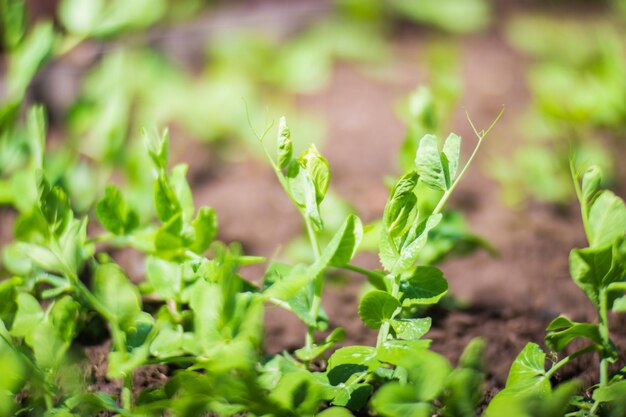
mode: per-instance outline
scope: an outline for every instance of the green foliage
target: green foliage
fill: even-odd
[[[538,345],[530,342],[518,356],[511,368],[505,389],[498,393],[486,409],[486,416],[498,416],[505,412],[513,416],[616,415],[623,410],[622,391],[623,375],[619,373],[610,379],[608,364],[617,360],[618,352],[609,335],[608,312],[623,295],[626,285],[624,247],[626,207],[621,199],[609,191],[601,189],[601,170],[595,166],[590,167],[583,173],[578,173],[572,160],[571,172],[581,209],[583,223],[589,247],[580,249],[573,249],[570,254],[570,272],[573,280],[585,293],[598,312],[598,324],[574,322],[564,316],[557,317],[547,326],[546,345],[555,352],[562,352],[576,339],[582,339],[587,345],[579,350],[569,354],[546,370],[546,355]],[[599,352],[600,362],[600,383],[590,388],[592,395],[591,400],[581,399],[575,402],[573,397],[580,387],[576,381],[569,381],[553,389],[550,379],[563,365],[589,352]],[[574,408],[578,411],[567,413]]]
[[[241,266],[266,260],[244,255],[238,245],[217,242],[217,215],[211,207],[196,207],[184,164],[170,166],[169,133],[144,133],[145,152],[132,137],[134,126],[178,120],[177,127],[209,140],[243,136],[239,97],[248,96],[254,109],[259,107],[260,83],[273,90],[309,91],[323,85],[335,58],[372,60],[381,54],[380,14],[427,23],[456,33],[475,30],[486,25],[489,10],[483,1],[423,2],[417,6],[395,1],[385,3],[342,1],[335,16],[284,45],[272,40],[242,36],[211,41],[204,75],[194,79],[158,54],[139,47],[107,52],[85,79],[80,98],[69,111],[69,141],[57,151],[45,150],[46,124],[44,108],[34,106],[21,121],[22,103],[30,81],[49,57],[63,55],[84,39],[108,39],[164,21],[175,8],[169,1],[61,1],[56,29],[46,21],[27,29],[23,1],[2,0],[2,40],[7,56],[7,99],[0,109],[0,203],[13,205],[17,213],[13,242],[2,249],[3,273],[0,289],[0,415],[70,416],[109,413],[122,416],[197,415],[306,416],[342,417],[374,413],[381,416],[474,416],[483,399],[485,343],[476,339],[468,345],[456,368],[431,348],[427,335],[434,320],[416,315],[426,306],[438,303],[449,289],[442,272],[431,264],[456,249],[485,245],[468,231],[460,215],[443,211],[489,130],[475,131],[479,142],[465,165],[460,164],[461,137],[451,133],[441,145],[442,114],[459,93],[454,82],[433,80],[433,91],[421,87],[411,96],[409,130],[402,152],[402,173],[392,187],[381,219],[368,227],[349,209],[332,205],[329,162],[309,140],[296,139],[282,117],[269,160],[281,185],[301,216],[309,239],[308,260],[293,264],[270,261],[261,281],[245,279],[238,271]],[[513,363],[506,386],[489,405],[486,416],[561,416],[574,409],[587,415],[624,414],[624,372],[609,376],[608,365],[619,355],[609,336],[608,310],[625,311],[626,207],[617,195],[601,189],[600,169],[590,168],[577,185],[589,247],[573,250],[570,258],[572,277],[599,311],[598,324],[574,322],[562,316],[550,323],[545,346],[561,352],[576,338],[588,345],[546,368],[546,352],[530,342]],[[346,331],[334,326],[321,305],[326,277],[342,268],[366,275],[373,287],[360,299],[358,313],[366,326],[379,331],[376,346],[345,346]],[[302,347],[271,356],[264,353],[264,311],[270,303],[294,314],[307,328]],[[553,388],[550,380],[564,364],[592,351],[601,357],[601,378],[590,399],[571,401],[579,386],[569,383]],[[82,347],[87,343],[101,344],[108,352],[106,375],[120,389],[113,395],[94,391],[88,380]],[[543,108],[561,118],[596,112],[600,124],[617,120],[615,115],[583,94],[560,113],[546,96]],[[352,263],[368,232],[375,235],[381,270],[367,270]],[[167,382],[144,390],[133,386],[135,375],[148,364],[166,367],[171,373]],[[117,255],[130,250],[137,252],[138,271],[145,271],[145,280],[138,285]],[[451,72],[447,55],[434,58],[446,79]],[[119,184],[103,187],[115,168],[124,167]],[[446,97],[443,106],[434,100],[442,91]],[[123,75],[136,72],[136,83]]]
[[[605,184],[610,184],[618,161],[603,146],[602,138],[609,136],[619,140],[623,135],[623,123],[626,118],[625,96],[626,84],[622,75],[626,67],[626,61],[621,53],[623,33],[621,26],[612,24],[611,19],[577,19],[535,14],[519,14],[508,23],[506,32],[508,41],[530,59],[531,65],[527,76],[532,96],[532,106],[520,123],[520,129],[523,139],[513,153],[512,161],[494,160],[491,169],[492,175],[502,183],[505,200],[513,204],[522,203],[529,195],[536,199],[565,205],[571,200],[572,191],[569,185],[568,164],[572,153],[578,167],[592,162],[600,166],[606,175]]]
[[[382,323],[388,321],[393,317],[394,313],[400,306],[400,304],[398,300],[390,294],[384,291],[376,290],[372,290],[365,294],[361,300],[359,307],[359,315],[365,324],[370,328],[377,329],[381,327]]]

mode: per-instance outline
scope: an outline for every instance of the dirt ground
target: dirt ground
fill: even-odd
[[[595,320],[593,308],[568,276],[568,254],[571,248],[584,245],[584,236],[577,207],[558,208],[529,201],[517,209],[506,207],[499,198],[498,185],[484,174],[486,163],[503,149],[512,151],[520,140],[514,125],[530,103],[525,78],[526,60],[508,46],[497,28],[487,33],[462,38],[460,45],[464,92],[449,129],[463,136],[466,153],[475,139],[465,118],[465,108],[479,128],[488,126],[504,104],[507,111],[494,130],[450,205],[465,212],[473,231],[485,238],[499,251],[496,257],[481,251],[466,257],[447,261],[440,266],[449,282],[451,295],[467,304],[467,308],[457,310],[433,309],[433,328],[428,335],[433,341],[433,349],[456,361],[470,339],[479,336],[487,340],[488,389],[492,393],[504,384],[511,362],[528,341],[542,344],[546,325],[559,314],[565,314],[574,320]],[[399,35],[395,42],[391,77],[385,81],[370,77],[353,65],[341,64],[336,67],[330,85],[318,93],[297,97],[298,108],[325,116],[328,138],[322,152],[331,164],[333,190],[353,204],[365,222],[373,220],[381,215],[388,193],[383,181],[385,175],[397,173],[396,156],[406,129],[394,112],[395,104],[420,83],[426,81],[422,68],[424,38],[413,33]],[[301,231],[301,223],[268,166],[252,158],[222,166],[208,174],[204,172],[211,155],[201,145],[194,145],[176,155],[177,159],[190,161],[196,204],[210,205],[216,209],[220,223],[220,240],[241,242],[246,253],[269,256]],[[328,285],[323,303],[333,325],[347,329],[347,344],[375,344],[375,334],[361,324],[357,312],[359,292],[365,282],[360,276],[350,275],[346,285]],[[267,307],[266,349],[269,354],[302,346],[305,330],[295,317],[276,308]],[[104,376],[106,345],[89,347],[86,354],[93,366],[94,386],[114,393],[117,387]],[[589,381],[597,379],[597,367],[592,357],[563,368],[556,379],[577,376]],[[136,377],[138,386],[164,382],[167,377],[167,368],[150,368]],[[624,351],[626,347],[625,319],[611,317],[617,336],[616,344]],[[0,209],[0,239],[7,241],[13,214]],[[360,254],[354,263],[373,269],[378,266],[375,254]],[[509,158],[507,152],[496,157]]]

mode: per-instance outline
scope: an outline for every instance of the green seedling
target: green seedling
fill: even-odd
[[[561,352],[575,340],[583,340],[586,346],[573,353],[568,354],[545,370],[546,353],[536,344],[530,342],[519,355],[513,364],[505,388],[494,399],[487,410],[486,416],[499,416],[507,408],[511,416],[561,415],[582,416],[620,415],[617,410],[624,410],[623,396],[626,392],[622,373],[609,375],[609,363],[614,363],[618,358],[618,352],[609,335],[608,311],[623,312],[626,287],[626,247],[624,243],[626,231],[626,207],[623,200],[610,191],[601,189],[601,170],[593,165],[581,175],[571,163],[571,171],[576,193],[580,204],[583,224],[589,246],[581,249],[573,249],[570,253],[570,273],[573,280],[583,291],[597,310],[598,323],[584,323],[574,322],[564,316],[559,316],[548,325],[545,343],[552,351]],[[572,401],[573,396],[579,389],[578,384],[571,382],[564,384],[553,390],[550,379],[560,368],[578,357],[595,351],[599,356],[599,383],[591,388],[591,400]],[[572,408],[578,410],[566,414]]]

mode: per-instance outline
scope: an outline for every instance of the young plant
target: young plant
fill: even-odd
[[[571,163],[571,172],[581,209],[583,224],[589,246],[581,249],[573,249],[570,253],[570,274],[575,283],[582,289],[598,312],[598,323],[584,323],[574,322],[564,316],[559,316],[548,325],[545,343],[552,351],[561,352],[576,339],[581,339],[588,344],[581,349],[564,357],[545,370],[546,355],[538,345],[530,342],[519,355],[513,364],[505,388],[494,399],[487,410],[487,416],[499,416],[502,410],[514,408],[515,412],[508,411],[511,416],[563,415],[566,409],[573,408],[569,402],[578,389],[576,383],[567,383],[553,391],[550,379],[562,366],[582,355],[596,351],[599,357],[599,382],[591,390],[591,401],[581,400],[572,403],[578,411],[566,415],[587,416],[618,415],[625,410],[626,387],[623,372],[609,375],[609,364],[618,360],[618,352],[609,335],[609,311],[626,312],[626,215],[626,206],[623,200],[610,191],[600,189],[601,171],[593,165],[582,176]]]
[[[300,265],[293,267],[275,265],[269,269],[264,279],[266,288],[265,294],[269,301],[273,300],[296,314],[308,325],[303,356],[312,359],[313,352],[321,354],[314,342],[315,331],[326,329],[327,319],[321,308],[321,301],[324,279],[324,269],[330,266],[340,267],[350,263],[363,235],[361,220],[353,215],[348,215],[343,224],[324,249],[320,247],[317,235],[324,227],[320,210],[320,205],[326,195],[330,181],[330,169],[327,161],[318,151],[313,144],[297,158],[293,156],[293,145],[290,131],[283,116],[278,126],[277,161],[266,151],[267,156],[281,185],[302,216],[310,241],[311,249],[315,256],[314,264],[308,266]]]
[[[415,168],[402,176],[392,190],[383,215],[383,227],[380,238],[380,258],[385,272],[365,271],[351,264],[343,267],[365,274],[375,288],[364,295],[359,306],[359,315],[367,326],[380,330],[376,346],[351,346],[339,349],[329,359],[326,373],[330,386],[339,390],[330,403],[358,410],[364,403],[378,381],[396,380],[400,382],[387,383],[373,396],[372,405],[374,410],[382,415],[392,417],[404,415],[429,415],[434,410],[433,401],[440,396],[451,381],[462,376],[452,376],[451,367],[443,357],[428,350],[429,341],[419,339],[430,329],[431,319],[403,317],[403,312],[415,306],[436,303],[447,291],[447,283],[438,269],[427,266],[415,266],[417,255],[426,243],[429,231],[440,222],[442,208],[466,171],[488,131],[478,133],[479,143],[466,165],[459,171],[460,137],[451,133],[441,152],[438,148],[436,137],[427,134],[420,142],[415,159]],[[444,192],[434,208],[420,201],[419,184]],[[446,398],[447,410],[454,409],[460,399],[469,397],[459,392]],[[479,383],[464,387],[465,393],[481,387]],[[423,385],[422,374],[429,374],[428,386]]]

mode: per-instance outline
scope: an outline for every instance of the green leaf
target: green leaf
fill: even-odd
[[[277,274],[273,279],[273,284],[264,292],[264,296],[268,298],[277,298],[286,301],[295,296],[300,291],[313,281],[316,275],[312,274],[309,268],[303,265],[296,265],[288,271],[285,275]]]
[[[194,214],[195,210],[191,189],[187,181],[186,176],[189,167],[185,164],[177,164],[171,171],[169,181],[173,189],[176,196],[176,199],[181,208],[182,216],[184,223],[190,222]]]
[[[11,54],[6,78],[5,97],[18,101],[22,100],[25,92],[32,80],[35,74],[52,53],[56,39],[52,23],[50,22],[41,22],[36,24],[26,37]]]
[[[39,245],[18,242],[17,247],[18,253],[26,255],[33,264],[46,271],[61,273],[66,273],[66,268],[56,255],[49,250]]]
[[[333,385],[337,385],[341,383],[345,383],[352,375],[376,369],[380,364],[376,357],[377,353],[375,348],[367,346],[347,346],[339,349],[332,354],[328,361],[327,373],[329,381]]]
[[[602,337],[600,335],[598,325],[589,323],[581,323],[573,322],[563,316],[559,316],[550,323],[547,328],[548,333],[545,338],[546,345],[551,349],[558,352],[561,351],[575,339],[581,337],[586,339],[599,346],[603,345]]]
[[[39,105],[35,105],[29,110],[28,117],[29,149],[31,154],[30,156],[33,169],[43,169],[45,147],[46,133],[47,126],[44,107]]]
[[[153,163],[158,170],[166,170],[167,168],[169,152],[169,133],[166,128],[160,136],[157,132],[148,133],[150,132],[143,130],[144,141],[150,157]]]
[[[622,416],[626,410],[626,381],[622,380],[603,387],[600,387],[594,390],[593,395],[593,399],[602,403],[608,403],[608,411],[607,415],[612,416]]]
[[[325,248],[321,257],[327,265],[338,266],[342,266],[350,262],[356,251],[363,236],[363,230],[361,221],[357,216],[350,214]]]
[[[426,134],[421,140],[416,154],[415,163],[421,181],[434,189],[445,191],[447,189],[446,178],[437,142],[437,137],[431,134]]]
[[[433,407],[428,403],[420,402],[413,388],[407,385],[402,385],[396,382],[391,382],[382,386],[376,393],[371,401],[371,406],[375,412],[384,417],[431,417],[433,412]]]
[[[599,298],[600,290],[613,282],[620,281],[624,279],[625,272],[624,267],[618,260],[620,247],[621,243],[616,241],[616,246],[593,247],[582,249],[573,249],[570,253],[569,259],[570,273],[575,282],[586,294],[595,305],[599,307]]]
[[[391,192],[383,214],[383,220],[386,231],[391,238],[404,234],[411,225],[417,200],[414,190],[418,180],[418,174],[414,171],[410,171],[399,178]]]
[[[218,284],[209,283],[203,280],[199,280],[194,285],[189,305],[194,314],[194,331],[200,343],[202,348],[208,351],[217,342],[222,340],[218,327],[222,320],[222,312],[224,308],[224,300],[221,289]],[[210,304],[207,300],[211,300]]]
[[[165,223],[171,220],[175,216],[181,214],[182,216],[182,209],[174,189],[170,183],[165,173],[163,171],[159,173],[154,185],[154,198],[157,214],[160,220]]]
[[[36,327],[44,318],[44,313],[38,301],[32,295],[25,293],[19,293],[17,300],[18,307],[11,330],[11,334],[16,337],[24,337],[30,345],[30,335]]]
[[[359,315],[365,324],[372,329],[378,329],[382,324],[384,322],[392,318],[395,311],[401,306],[398,300],[390,294],[384,291],[376,290],[371,290],[363,296],[359,305]]]
[[[430,330],[432,320],[429,316],[425,318],[409,319],[395,319],[391,321],[391,325],[398,339],[407,340],[415,340],[419,339]]]
[[[576,380],[559,385],[552,393],[539,394],[531,392],[520,393],[514,392],[509,392],[507,388],[503,390],[495,396],[489,404],[485,413],[485,417],[498,417],[506,415],[508,417],[563,417],[576,401],[573,396],[579,389],[579,385]]]
[[[21,214],[16,221],[14,229],[15,240],[36,243],[42,245],[47,244],[50,237],[50,232],[47,221],[40,210],[33,210],[29,212]]]
[[[182,264],[167,261],[153,256],[146,257],[146,275],[147,281],[152,289],[164,300],[173,299],[178,299],[182,290]]]
[[[17,300],[18,294],[17,287],[21,281],[16,278],[0,281],[0,321],[4,322],[6,328],[11,328],[14,318],[18,308],[18,304]]]
[[[318,205],[325,197],[330,181],[330,170],[328,162],[319,152],[313,143],[299,159],[302,165],[311,179],[315,189],[316,201]]]
[[[405,340],[387,340],[382,345],[377,348],[377,355],[376,357],[379,361],[389,363],[393,365],[399,365],[405,363],[410,363],[413,358],[423,350],[428,349],[431,343],[431,340],[413,340],[409,341]]]
[[[593,395],[593,399],[602,402],[609,402],[618,400],[623,398],[626,393],[626,381],[623,380],[604,387],[600,387],[594,390]]]
[[[613,302],[612,310],[617,313],[625,313],[626,311],[626,296],[622,296],[618,298]]]
[[[65,342],[69,347],[74,337],[77,329],[80,310],[80,305],[69,296],[65,296],[54,303],[49,312],[49,319],[55,328],[61,341]]]
[[[431,131],[437,129],[437,112],[434,98],[430,88],[425,85],[420,85],[413,91],[411,93],[409,97],[409,109],[410,115],[414,122],[422,126],[426,129]],[[415,155],[415,151],[411,157],[413,159]]]
[[[585,202],[590,202],[594,196],[599,190],[602,178],[602,174],[600,169],[596,166],[590,166],[587,170],[583,176],[582,181],[582,196]]]
[[[310,348],[306,348],[306,347],[295,350],[295,354],[301,361],[310,361],[316,358],[329,349],[333,347],[336,343],[345,340],[345,330],[341,328],[336,328],[327,336],[324,343],[318,345],[314,345]]]
[[[198,214],[192,223],[195,233],[195,239],[189,249],[198,254],[204,253],[217,236],[218,226],[217,216],[213,208],[205,207],[201,207],[198,212]]]
[[[154,235],[154,247],[159,251],[161,256],[168,257],[166,252],[175,252],[181,249],[190,243],[189,236],[183,233],[182,213],[179,213],[170,218],[169,220],[158,229]]]
[[[97,218],[104,227],[111,232],[117,235],[124,235],[129,233],[137,227],[139,223],[139,219],[137,213],[128,206],[119,189],[112,185],[108,185],[105,189],[105,195],[98,202],[95,209]]]
[[[290,131],[287,125],[286,119],[283,115],[280,119],[278,127],[278,139],[277,143],[278,149],[278,164],[280,168],[286,168],[291,161],[293,152],[293,144],[290,138]]]
[[[117,265],[112,263],[98,265],[94,273],[93,284],[93,294],[120,323],[133,318],[140,314],[142,305],[141,300],[141,296],[136,286],[131,283],[125,275],[122,269]]]
[[[541,411],[543,405],[554,404],[551,400],[551,384],[545,373],[545,354],[536,343],[528,343],[517,357],[511,367],[505,388],[492,399],[485,413],[485,417],[499,417],[503,415],[509,415],[515,417],[526,417],[545,416]],[[562,414],[547,414],[551,417],[561,416]]]
[[[402,293],[402,306],[408,306],[435,304],[448,292],[448,284],[443,275],[442,271],[435,267],[429,266],[417,266],[409,277],[402,279],[400,285],[400,289]]]
[[[316,196],[317,194],[316,187],[309,173],[304,166],[301,158],[289,164],[286,174],[288,192],[294,201],[300,208],[304,208],[305,215],[311,220],[315,229],[320,231],[323,227],[323,223],[320,212],[319,204]]]
[[[27,253],[24,253],[22,245],[18,241],[5,246],[1,253],[2,256],[0,260],[6,270],[10,273],[17,276],[26,276],[30,274],[33,268],[32,262]]]
[[[427,349],[417,349],[413,358],[406,356],[400,361],[399,365],[407,369],[411,386],[415,391],[419,400],[424,401],[431,401],[438,397],[442,392],[445,386],[446,381],[452,369],[447,359],[441,355]]]
[[[186,353],[184,347],[186,344],[186,338],[196,338],[192,333],[184,333],[181,327],[174,329],[169,327],[165,327],[160,330],[150,345],[150,354],[158,358],[167,358],[182,355]]]
[[[616,239],[624,236],[626,232],[626,206],[623,200],[610,191],[605,190],[595,198],[589,210],[589,238],[591,247],[600,247],[613,244]]]
[[[338,387],[337,393],[332,402],[333,405],[344,406],[354,410],[359,410],[365,406],[372,392],[373,388],[372,386],[366,383],[361,383],[357,384],[351,383],[349,379],[346,384]]]
[[[129,352],[123,351],[111,351],[108,356],[108,361],[107,378],[123,378],[133,373],[132,372],[137,368],[143,365],[149,354],[148,346],[136,349]]]
[[[26,26],[26,21],[25,4],[24,0],[19,0],[15,1],[4,1],[2,4],[3,9],[0,18],[2,20],[3,34],[2,38],[3,44],[7,51],[15,48],[23,38]]]
[[[60,5],[59,10],[59,18],[67,30],[71,33],[79,35],[87,35],[91,33],[101,21],[103,12],[105,7],[105,2],[102,0],[96,0],[85,2],[78,0],[63,0]]]
[[[444,405],[443,417],[476,417],[475,409],[479,406],[483,399],[482,387],[486,377],[480,372],[470,368],[457,368],[449,376],[446,385],[444,396],[442,401]]]
[[[462,368],[472,369],[482,373],[485,368],[485,352],[486,344],[484,339],[479,337],[474,337],[465,348],[459,360],[459,367]]]
[[[27,342],[32,347],[35,360],[40,369],[55,368],[59,365],[64,356],[69,344],[61,339],[58,334],[57,330],[49,320],[44,319],[33,329]]]
[[[316,413],[316,417],[353,417],[353,414],[347,409],[343,407],[331,407],[317,414]]]
[[[404,245],[398,257],[395,255],[389,256],[389,249],[385,248],[389,246],[389,237],[385,235],[384,229],[381,238],[381,247],[380,256],[385,268],[394,275],[398,275],[406,272],[414,265],[418,258],[421,250],[423,249],[427,242],[429,231],[438,225],[443,216],[440,214],[432,215],[420,222],[415,232],[415,238],[409,243]]]
[[[42,179],[40,186],[40,209],[52,233],[58,238],[64,232],[68,224],[73,217],[68,198],[65,192],[61,187],[57,186],[50,188],[46,180]]]
[[[315,412],[318,408],[321,401],[321,393],[318,385],[313,379],[308,372],[294,372],[283,375],[277,386],[271,391],[270,398],[289,410],[295,415],[309,415]]]
[[[446,161],[444,172],[446,181],[446,189],[449,189],[456,178],[459,164],[461,141],[461,137],[454,133],[450,133],[443,146],[443,151],[441,159]]]
[[[546,355],[538,345],[534,343],[528,343],[516,358],[511,367],[506,383],[505,387],[508,393],[513,395],[528,392],[533,392],[539,394],[548,394],[551,390],[550,382],[545,373],[545,361]]]

